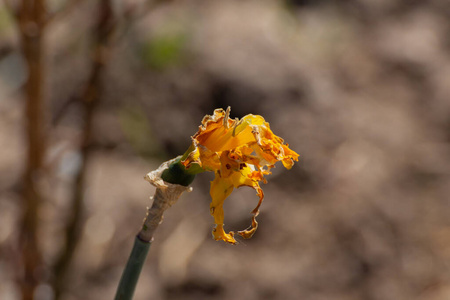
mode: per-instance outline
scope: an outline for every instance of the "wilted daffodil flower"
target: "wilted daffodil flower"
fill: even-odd
[[[192,144],[188,150],[180,159],[180,163],[187,170],[191,170],[193,174],[203,171],[215,171],[215,178],[211,183],[210,193],[212,200],[210,207],[210,211],[214,218],[216,226],[213,231],[214,240],[221,240],[235,245],[234,232],[225,233],[224,228],[224,212],[223,208],[224,200],[230,195],[234,188],[245,186],[253,187],[259,198],[259,202],[253,211],[252,224],[249,228],[238,232],[243,238],[250,238],[256,230],[258,225],[256,219],[264,195],[259,183],[261,181],[266,182],[264,175],[270,174],[270,170],[276,162],[281,161],[286,168],[290,169],[297,160],[299,155],[288,147],[281,138],[273,134],[267,122],[261,116],[249,114],[240,120],[229,118],[230,108],[226,111],[217,108],[212,116],[208,115],[204,117],[198,131],[192,138]]]
[[[213,233],[214,239],[236,244],[233,231],[226,233],[224,229],[224,214],[223,205],[225,200],[235,188],[246,186],[253,187],[260,200],[252,212],[252,223],[249,228],[238,232],[243,238],[250,238],[256,231],[258,224],[256,220],[264,195],[260,185],[260,181],[267,183],[263,176],[270,174],[270,169],[280,160],[286,168],[290,169],[297,160],[299,155],[288,147],[281,138],[273,134],[268,123],[261,116],[249,114],[241,119],[229,119],[230,107],[225,111],[221,109],[216,109],[213,115],[204,117],[198,131],[192,138],[192,143],[188,150],[183,155],[165,162],[157,169],[147,174],[144,178],[156,187],[152,205],[148,210],[141,229],[136,237],[133,248],[119,284],[117,290],[115,299],[132,299],[137,281],[156,229],[162,220],[164,211],[176,203],[182,193],[192,190],[189,186],[197,174],[206,171],[215,171],[215,178],[211,183],[210,193],[212,200],[210,207],[210,211],[214,218],[216,224]]]

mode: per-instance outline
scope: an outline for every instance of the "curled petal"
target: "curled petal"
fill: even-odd
[[[234,188],[237,188],[243,186],[248,186],[255,189],[259,197],[259,201],[253,212],[252,224],[250,228],[238,232],[238,234],[245,238],[249,238],[253,235],[257,228],[258,224],[256,221],[256,217],[259,213],[259,208],[263,200],[264,196],[263,192],[259,185],[258,180],[252,178],[253,175],[259,172],[252,171],[250,167],[246,166],[242,166],[239,171],[229,171],[233,168],[230,165],[230,170],[224,169],[230,172],[228,173],[216,172],[216,177],[212,183],[210,193],[212,200],[210,207],[210,211],[215,221],[216,226],[213,231],[213,236],[215,240],[221,240],[235,245],[234,232],[225,233],[224,228],[224,212],[223,208],[224,200],[230,195]]]
[[[256,220],[256,218],[257,214],[252,217],[252,225],[248,229],[240,231],[238,231],[238,234],[244,238],[247,239],[251,238],[256,231],[258,227],[258,223]]]

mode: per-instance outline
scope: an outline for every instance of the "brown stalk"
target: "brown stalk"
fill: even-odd
[[[99,3],[97,23],[94,31],[93,40],[92,69],[88,81],[80,98],[79,101],[83,106],[84,116],[84,125],[80,153],[81,151],[82,162],[75,177],[75,181],[73,190],[70,210],[71,214],[66,227],[65,246],[55,264],[54,273],[55,280],[54,284],[55,294],[55,299],[59,299],[66,286],[66,282],[67,272],[74,255],[81,234],[84,193],[86,182],[86,168],[90,158],[92,147],[93,120],[95,111],[100,101],[102,93],[102,81],[104,72],[104,68],[108,61],[109,42],[114,28],[114,17],[112,7],[110,0],[101,0]]]
[[[40,280],[39,275],[42,265],[42,260],[39,248],[37,231],[39,207],[43,199],[38,183],[43,175],[43,164],[46,145],[43,87],[44,66],[42,53],[43,45],[45,4],[43,0],[22,0],[19,5],[17,11],[18,24],[22,51],[28,68],[28,77],[25,83],[25,127],[27,147],[27,153],[25,169],[23,176],[23,214],[20,226],[19,241],[20,254],[22,258],[23,268],[20,284],[23,300],[33,299],[33,294]]]

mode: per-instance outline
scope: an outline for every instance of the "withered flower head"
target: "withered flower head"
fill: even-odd
[[[221,240],[235,245],[234,232],[225,233],[224,228],[224,214],[223,205],[224,201],[234,189],[243,186],[248,186],[254,188],[259,198],[259,202],[253,211],[252,224],[249,228],[238,232],[243,238],[250,238],[256,230],[258,225],[256,220],[264,195],[258,182],[262,181],[266,183],[264,176],[270,174],[270,170],[279,160],[289,170],[298,159],[298,154],[290,149],[283,139],[273,134],[268,123],[261,116],[249,114],[240,120],[229,118],[230,108],[225,111],[217,108],[212,116],[206,115],[203,119],[198,131],[192,138],[192,145],[181,159],[181,163],[188,169],[196,164],[204,170],[215,172],[215,178],[211,183],[210,193],[212,200],[210,207],[210,211],[214,218],[216,226],[213,230],[214,240]]]

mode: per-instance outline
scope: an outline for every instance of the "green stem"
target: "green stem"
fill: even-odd
[[[148,252],[150,248],[151,243],[143,241],[136,236],[133,248],[122,276],[116,293],[115,300],[131,300],[133,297],[134,291],[142,269],[144,263]]]
[[[157,188],[153,197],[153,202],[151,207],[147,209],[147,214],[141,229],[135,239],[134,245],[121,279],[116,293],[115,300],[131,300],[151,243],[155,231],[162,221],[164,211],[171,207],[178,199],[183,192],[190,191],[193,189],[178,182],[180,179],[182,183],[192,182],[194,175],[190,175],[183,172],[180,174],[173,173],[179,171],[176,165],[180,165],[184,168],[180,163],[180,159],[174,159],[162,164],[158,169],[147,174],[144,178]],[[174,184],[169,183],[163,175],[165,172],[169,178],[174,178],[179,180]],[[192,180],[185,180],[187,178]]]

